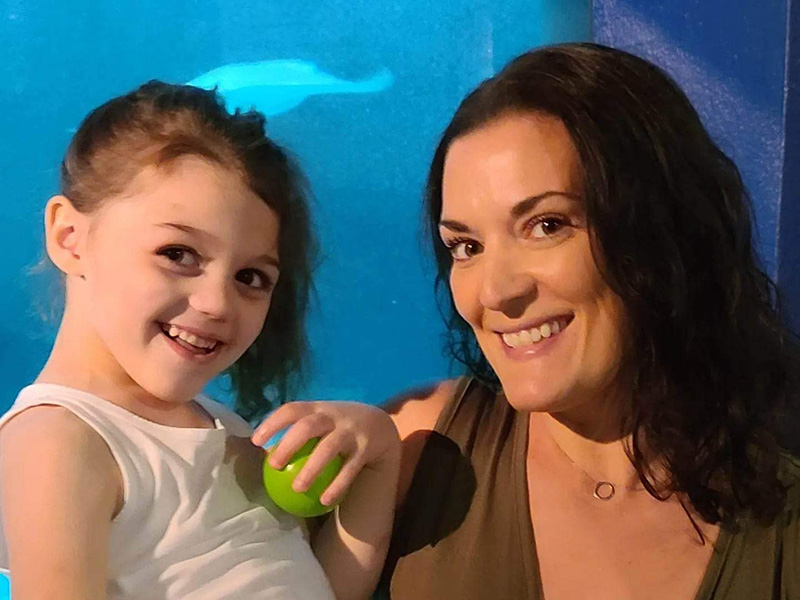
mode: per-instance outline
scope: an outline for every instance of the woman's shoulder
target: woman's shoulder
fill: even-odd
[[[455,394],[462,378],[445,380],[425,386],[418,387],[407,390],[390,399],[386,404],[386,409],[392,418],[400,436],[404,440],[418,431],[428,431],[433,430],[441,413]]]
[[[780,454],[779,465],[779,476],[781,483],[785,486],[787,495],[786,500],[786,509],[800,516],[800,457],[795,456],[787,453]]]
[[[410,389],[392,398],[386,403],[385,408],[392,418],[402,442],[402,451],[400,475],[398,486],[398,505],[402,502],[411,485],[415,471],[426,442],[435,428],[440,416],[465,382],[464,378],[441,381],[427,386]]]

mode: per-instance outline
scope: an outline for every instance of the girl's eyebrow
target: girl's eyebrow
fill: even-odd
[[[552,196],[561,196],[574,201],[579,201],[582,199],[579,195],[563,191],[549,190],[524,199],[513,206],[510,211],[512,219],[517,219],[529,212],[541,201]],[[470,233],[471,229],[466,225],[458,221],[446,219],[439,222],[439,226],[449,229],[456,232],[466,233]]]
[[[167,222],[162,223],[157,223],[156,226],[165,228],[176,229],[184,232],[190,234],[204,236],[211,236],[208,233],[196,228],[189,225],[179,223]]]
[[[216,237],[210,233],[186,224],[169,222],[155,224],[158,227],[178,230],[188,234],[207,238],[214,242],[218,241]],[[279,261],[276,257],[270,254],[264,254],[254,258],[253,261],[264,263],[280,269]]]
[[[273,266],[278,269],[280,269],[279,259],[270,254],[265,254],[255,258],[254,261],[264,263]]]

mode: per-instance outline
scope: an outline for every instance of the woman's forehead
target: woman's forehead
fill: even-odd
[[[579,160],[577,152],[569,134],[561,121],[553,117],[530,114],[511,114],[491,122],[453,142],[445,158],[442,186],[443,214],[451,210],[469,209],[486,202],[501,210],[508,210],[524,199],[554,192],[580,196]]]

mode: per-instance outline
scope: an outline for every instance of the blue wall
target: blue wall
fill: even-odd
[[[790,50],[788,41],[789,13],[793,15],[797,36],[798,5],[791,0],[739,0],[728,2],[705,2],[701,0],[595,0],[593,6],[594,40],[622,48],[649,59],[663,67],[681,84],[697,107],[714,138],[739,166],[752,196],[756,212],[758,245],[764,268],[784,286],[790,304],[800,307],[800,274],[797,270],[800,256],[798,185],[798,142],[800,110],[797,95],[799,69],[796,38]],[[794,93],[787,98],[787,64],[794,81]]]
[[[0,204],[0,235],[9,249],[0,273],[4,319],[0,323],[0,411],[11,404],[17,390],[36,376],[47,355],[56,324],[41,322],[34,301],[54,294],[26,271],[42,257],[41,212],[48,197],[57,190],[57,165],[74,129],[89,109],[152,78],[185,83],[220,66],[261,61],[262,89],[244,90],[234,100],[259,104],[267,93],[286,94],[303,85],[308,97],[295,106],[264,106],[273,114],[268,129],[297,155],[309,176],[316,198],[315,215],[325,256],[317,280],[320,301],[309,323],[315,360],[308,396],[379,401],[404,388],[445,375],[449,366],[440,352],[441,322],[432,300],[431,273],[420,251],[419,224],[421,188],[436,139],[460,99],[481,80],[527,47],[555,41],[589,38],[590,13],[588,0],[513,0],[499,5],[489,0],[455,0],[443,3],[408,0],[398,3],[351,0],[299,3],[288,0],[236,3],[196,0],[99,3],[83,0],[62,3],[28,0],[0,4],[0,73],[5,89],[0,96],[0,154],[3,166],[3,200]],[[359,90],[357,82],[375,76],[378,83]]]
[[[785,88],[786,92],[784,116],[785,137],[781,210],[778,251],[778,277],[787,299],[792,321],[795,331],[800,331],[800,2],[792,0],[789,13],[789,37]]]

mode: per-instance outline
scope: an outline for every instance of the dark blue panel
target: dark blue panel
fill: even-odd
[[[795,331],[800,331],[800,3],[796,0],[790,0],[790,20],[787,68],[785,134],[785,149],[783,171],[783,189],[779,235],[778,253],[779,259],[779,283],[784,294],[791,322]]]
[[[735,2],[706,2],[702,0],[594,0],[594,36],[597,41],[625,49],[651,60],[664,68],[675,77],[694,102],[715,139],[739,166],[754,201],[757,217],[758,246],[766,268],[774,276],[777,271],[777,240],[780,206],[783,151],[783,110],[787,0],[739,0]]]

